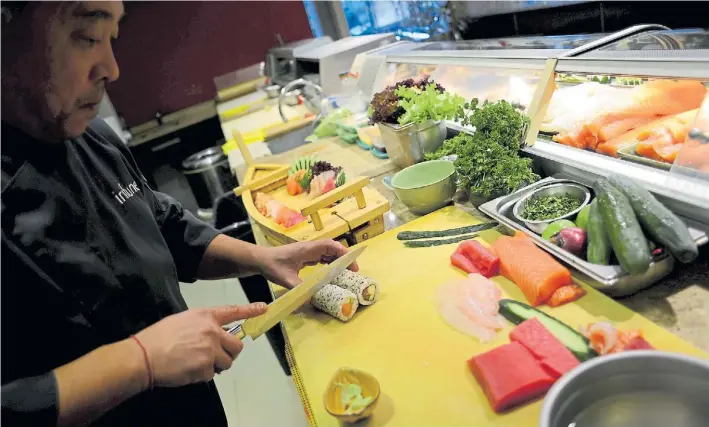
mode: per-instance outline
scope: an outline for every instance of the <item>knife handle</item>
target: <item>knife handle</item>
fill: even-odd
[[[242,340],[247,337],[246,336],[242,329],[242,326],[243,325],[239,324],[234,326],[227,330],[228,333],[235,336],[241,340]]]

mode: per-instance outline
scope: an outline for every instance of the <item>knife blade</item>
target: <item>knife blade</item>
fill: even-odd
[[[356,260],[366,247],[362,246],[351,251],[329,264],[322,267],[304,279],[302,283],[290,290],[270,304],[265,314],[248,319],[242,323],[231,328],[228,332],[243,340],[247,336],[256,339],[303,305],[319,290],[325,285],[331,282],[343,271]]]

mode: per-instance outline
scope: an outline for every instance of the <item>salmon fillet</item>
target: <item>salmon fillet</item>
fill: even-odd
[[[560,143],[580,148],[595,149],[599,145],[643,124],[647,123],[661,116],[671,115],[698,108],[701,104],[706,94],[707,90],[701,82],[692,80],[653,80],[626,92],[626,98],[606,111],[602,112],[592,119],[579,124],[572,130],[558,134],[553,139]]]
[[[502,236],[493,244],[492,249],[500,259],[501,271],[502,275],[513,282],[518,286],[532,306],[537,306],[547,301],[558,288],[572,283],[570,272],[550,255],[540,249],[524,234],[519,233],[514,237]]]
[[[709,144],[701,144],[696,141],[688,141],[682,145],[682,149],[677,158],[675,164],[694,169],[705,173],[709,172]]]
[[[688,130],[697,115],[698,109],[694,109],[679,114],[661,117],[644,124],[611,139],[599,145],[596,149],[597,152],[618,158],[617,150],[621,148],[638,143],[637,151],[639,155],[650,158],[655,158],[656,154],[652,148],[652,142],[661,136],[666,137],[671,137],[673,141],[679,141],[683,142],[686,137]],[[641,147],[640,142],[648,140],[652,140]]]
[[[670,164],[674,163],[679,153],[683,148],[683,144],[669,144],[661,142],[657,142],[653,144],[653,150],[661,160]]]

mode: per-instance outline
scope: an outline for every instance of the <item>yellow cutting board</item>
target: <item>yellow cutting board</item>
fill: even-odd
[[[380,383],[382,395],[368,426],[524,427],[537,426],[542,400],[524,405],[502,416],[493,412],[483,392],[467,368],[466,361],[472,356],[509,342],[508,335],[512,326],[500,332],[492,342],[484,344],[449,327],[439,316],[434,301],[435,290],[442,284],[465,277],[463,273],[451,266],[449,259],[457,244],[426,248],[405,248],[395,235],[402,230],[439,230],[474,224],[488,220],[474,217],[455,207],[447,207],[366,242],[368,248],[358,259],[361,273],[377,280],[380,286],[379,301],[368,307],[360,307],[352,321],[345,323],[307,306],[290,316],[284,323],[290,345],[293,373],[312,425],[323,426],[339,426],[339,422],[327,413],[323,405],[323,394],[330,379],[338,368],[351,367],[371,373]],[[588,294],[576,302],[559,308],[541,308],[573,327],[599,320],[610,320],[620,328],[641,328],[650,343],[658,349],[679,352],[705,358],[709,355],[597,291],[582,283]],[[493,279],[506,298],[525,301],[523,294],[512,282],[499,276]],[[481,233],[479,240],[490,245],[500,234],[492,229]]]

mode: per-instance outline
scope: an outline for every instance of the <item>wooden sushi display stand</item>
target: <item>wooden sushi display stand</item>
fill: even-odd
[[[290,164],[259,164],[254,161],[238,132],[234,132],[234,139],[237,143],[246,163],[247,168],[241,180],[242,184],[234,190],[235,194],[242,197],[246,209],[255,226],[259,228],[268,241],[275,246],[296,242],[323,239],[335,239],[348,246],[365,241],[384,232],[383,214],[390,209],[389,201],[375,189],[367,187],[371,181],[369,177],[360,176],[343,162],[348,179],[344,185],[318,197],[314,198],[305,193],[293,197],[287,193],[286,186]],[[259,212],[254,203],[257,192],[263,192],[289,208],[300,212],[308,220],[294,226],[286,228]]]

